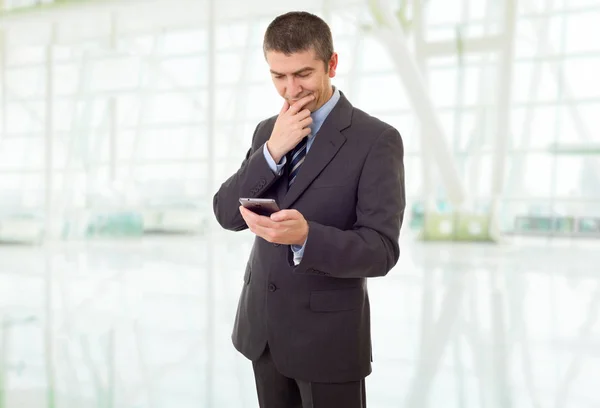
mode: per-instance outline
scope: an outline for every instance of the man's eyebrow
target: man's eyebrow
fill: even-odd
[[[314,68],[310,67],[305,67],[293,73],[292,74],[292,75],[296,75],[302,73],[306,71],[314,71]],[[279,75],[283,76],[286,74],[279,73],[275,71],[271,70],[270,71],[271,73],[275,75]]]

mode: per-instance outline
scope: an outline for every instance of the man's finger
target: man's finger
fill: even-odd
[[[273,236],[273,231],[274,230],[257,225],[256,224],[254,233],[265,240],[270,242],[272,240]]]
[[[242,206],[240,206],[240,211],[242,216],[247,223],[255,223],[257,218],[260,216],[253,212]]]
[[[252,221],[258,226],[269,229],[277,229],[281,227],[274,221],[269,218],[270,217],[262,216],[258,215],[255,220]]]
[[[279,115],[281,115],[285,113],[290,107],[290,106],[287,100],[284,100],[284,103],[281,110],[280,111]]]
[[[291,209],[293,210],[281,210],[272,214],[271,214],[270,218],[272,221],[279,222],[287,220],[294,220],[299,219],[299,212],[296,210]]]
[[[311,114],[310,110],[306,109],[303,109],[296,114],[296,117],[300,120],[302,120],[310,117],[311,115]]]
[[[276,226],[277,224],[273,222],[266,217],[258,215],[247,209],[240,205],[240,211],[250,231],[256,235],[268,241],[269,237],[273,230],[263,225],[265,220],[271,224]]]
[[[249,220],[253,225],[258,225],[269,228],[277,228],[277,224],[268,217],[257,214],[246,208],[240,205],[240,210],[244,219],[248,222]]]
[[[301,128],[305,128],[311,125],[313,122],[312,118],[310,116],[300,121],[299,123],[301,127]]]
[[[248,216],[248,211],[242,206],[240,206],[239,209],[242,216],[242,217],[247,224],[251,221],[250,220]]]
[[[293,104],[291,106],[288,112],[289,112],[294,115],[298,113],[304,106],[305,105],[315,99],[313,94],[310,94],[302,98]]]

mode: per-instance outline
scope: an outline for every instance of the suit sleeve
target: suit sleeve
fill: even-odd
[[[387,128],[376,140],[367,156],[360,178],[357,191],[356,222],[351,230],[343,230],[309,221],[309,232],[302,261],[295,267],[295,272],[345,278],[356,278],[385,276],[397,262],[399,255],[399,235],[405,208],[405,186],[404,182],[403,147],[401,136],[395,128]]]
[[[213,197],[213,210],[217,220],[222,227],[228,230],[236,231],[240,231],[248,228],[239,211],[239,198],[254,198],[261,197],[279,177],[270,168],[265,158],[263,151],[264,142],[257,146],[258,140],[257,136],[266,122],[261,122],[255,130],[251,147],[248,151],[239,169],[221,185],[219,189]]]

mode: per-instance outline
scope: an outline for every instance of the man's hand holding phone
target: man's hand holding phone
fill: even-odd
[[[312,123],[311,113],[309,109],[302,109],[305,105],[314,100],[314,95],[310,94],[297,101],[291,106],[285,101],[276,121],[270,138],[267,142],[267,149],[276,163],[279,163],[285,154],[292,150],[303,138],[309,135],[311,131],[310,126]]]
[[[307,239],[309,227],[308,223],[300,212],[294,209],[287,209],[276,212],[268,216],[262,216],[251,211],[243,206],[240,206],[239,209],[242,216],[248,226],[250,231],[269,242],[285,245],[304,245]]]

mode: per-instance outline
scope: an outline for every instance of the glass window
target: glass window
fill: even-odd
[[[431,69],[429,73],[429,94],[434,105],[438,107],[444,107],[453,106],[456,104],[457,80],[457,71],[453,66],[445,69]]]
[[[567,30],[566,39],[567,49],[569,53],[589,52],[600,51],[600,43],[598,40],[598,35],[594,35],[593,33],[597,32],[600,19],[600,9],[598,10],[572,14],[567,18]]]
[[[131,89],[139,86],[141,74],[142,62],[137,58],[133,57],[117,58],[93,62],[89,76],[89,89],[92,91],[101,91],[125,89]]]
[[[532,107],[519,108],[513,109],[511,120],[511,136],[513,149],[547,149],[553,144],[560,133],[558,127],[557,115],[558,109],[554,106],[530,106]]]
[[[450,0],[446,1],[440,0],[432,0],[426,3],[425,13],[426,12],[425,17],[428,23],[434,25],[444,23],[456,23],[460,21],[463,2],[456,0]]]
[[[369,76],[362,76],[357,86],[358,91],[356,100],[352,101],[355,106],[372,114],[376,114],[378,112],[399,109],[405,109],[409,107],[408,97],[400,81],[398,74],[394,73]]]
[[[597,78],[600,67],[600,57],[585,57],[587,58],[567,59],[564,62],[564,69],[563,77],[567,88],[571,97],[582,98],[596,98],[600,97],[600,82]]]
[[[537,198],[543,197],[548,198],[552,196],[553,190],[553,181],[552,177],[554,165],[554,158],[551,154],[537,153],[523,153],[517,154],[515,153],[508,158],[507,163],[507,169],[511,172],[512,166],[516,166],[516,160],[522,160],[522,166],[518,167],[519,171],[515,173],[519,175],[514,178],[506,177],[504,189],[507,192],[511,191],[519,193],[526,197]]]

